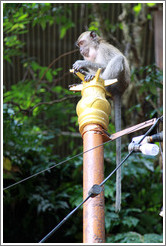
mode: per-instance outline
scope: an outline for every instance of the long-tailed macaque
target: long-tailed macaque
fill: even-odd
[[[127,87],[130,81],[130,71],[129,66],[127,60],[123,54],[116,48],[97,35],[94,31],[86,31],[80,35],[76,43],[79,48],[81,54],[84,58],[84,60],[78,60],[73,64],[73,68],[78,71],[83,68],[88,70],[88,74],[85,70],[85,80],[87,81],[91,80],[94,76],[95,72],[100,68],[102,69],[101,76],[104,80],[117,78],[118,82],[112,85],[107,87],[107,91],[111,92],[113,99],[114,103],[115,125],[116,131],[121,131],[121,97],[123,93]],[[116,211],[119,211],[121,206],[121,169],[119,168],[116,173]],[[121,140],[119,137],[116,141],[116,166],[121,162]]]

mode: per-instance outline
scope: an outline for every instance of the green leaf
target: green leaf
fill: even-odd
[[[118,224],[120,224],[120,222],[119,215],[117,213],[113,212],[106,211],[108,212],[106,212],[105,221],[106,231],[108,232],[110,228],[113,224],[114,223],[119,222]]]
[[[50,82],[52,82],[53,78],[52,73],[50,68],[46,73],[45,75],[47,80]]]
[[[91,31],[98,31],[99,27],[99,23],[96,21],[92,21],[89,26],[88,30]]]
[[[145,160],[144,164],[146,167],[148,169],[153,172],[154,172],[154,166],[153,162],[146,160]]]
[[[45,6],[49,6],[50,8],[51,4],[49,3],[45,3],[44,2]]]
[[[70,195],[70,202],[72,206],[73,207],[78,206],[82,201],[82,186],[80,185],[75,185],[73,188],[73,192],[71,197]]]
[[[148,14],[147,17],[148,20],[151,20],[152,19],[152,15],[150,14]]]
[[[142,8],[142,7],[141,3],[138,4],[133,7],[133,9],[137,16],[139,14]]]
[[[147,6],[152,7],[156,5],[156,3],[147,3],[146,2]]]
[[[53,89],[54,92],[56,92],[60,94],[62,91],[62,87],[60,86],[55,86]]]
[[[123,23],[119,23],[119,27],[122,31],[123,29]]]
[[[32,60],[31,65],[32,69],[35,71],[37,71],[39,68],[40,70],[40,68],[39,64],[33,61]]]
[[[21,15],[17,20],[17,21],[21,21],[28,17],[28,13]]]
[[[68,29],[75,26],[76,25],[72,22],[68,20],[68,22],[66,22],[66,24],[61,27],[60,32],[60,38],[62,39],[65,35]]]
[[[3,157],[3,167],[5,170],[10,171],[12,167],[12,165],[10,159],[6,157]]]
[[[60,68],[56,68],[56,69],[52,71],[52,74],[56,76],[60,70],[61,72],[62,70],[61,66]]]
[[[41,20],[40,23],[41,26],[44,31],[46,27],[46,21],[45,20]]]
[[[145,234],[144,237],[144,243],[163,243],[163,236],[158,234],[152,233],[150,234]]]
[[[39,91],[41,93],[45,93],[46,91],[46,89],[44,88],[40,88]]]
[[[105,183],[104,190],[105,197],[108,197],[106,198],[111,197],[113,200],[115,196],[115,187],[112,182],[107,181],[107,183]]]
[[[40,67],[39,78],[41,79],[45,73],[45,72],[47,69],[47,67]]]
[[[65,35],[67,30],[66,27],[62,27],[60,33],[60,38],[62,39]]]
[[[126,232],[124,233],[119,233],[114,236],[108,238],[107,241],[107,242],[122,243],[143,243],[143,236],[140,234],[136,232]]]
[[[126,216],[128,217],[123,218],[122,223],[123,225],[127,225],[129,228],[134,227],[136,227],[139,221],[140,220],[136,218],[131,216]]]

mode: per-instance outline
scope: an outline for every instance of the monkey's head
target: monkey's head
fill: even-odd
[[[79,47],[80,53],[84,58],[84,59],[91,60],[95,59],[95,55],[94,52],[97,50],[100,43],[101,38],[93,31],[86,31],[81,34],[76,42],[76,46]],[[92,52],[92,48],[93,49],[93,55]]]

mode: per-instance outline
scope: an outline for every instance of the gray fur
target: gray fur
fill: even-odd
[[[101,77],[105,80],[117,78],[118,82],[113,85],[107,87],[107,91],[111,92],[113,98],[114,104],[115,120],[115,124],[116,132],[121,130],[121,97],[128,85],[130,81],[130,71],[128,62],[124,55],[115,47],[104,40],[93,32],[88,31],[81,34],[77,41],[77,45],[79,46],[81,55],[84,57],[84,60],[79,60],[74,63],[73,66],[74,69],[79,70],[82,68],[87,69],[90,74],[94,75],[98,68],[102,68]],[[118,168],[116,175],[116,211],[120,211],[121,201],[121,168]],[[116,141],[116,165],[120,164],[121,158],[121,140],[119,137]],[[93,76],[87,76],[87,82]]]

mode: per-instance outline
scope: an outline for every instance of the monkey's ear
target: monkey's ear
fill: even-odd
[[[77,47],[79,47],[78,42],[77,40],[75,43],[76,48]]]
[[[95,31],[91,31],[90,33],[90,37],[94,39],[96,38],[97,34],[96,35]]]

